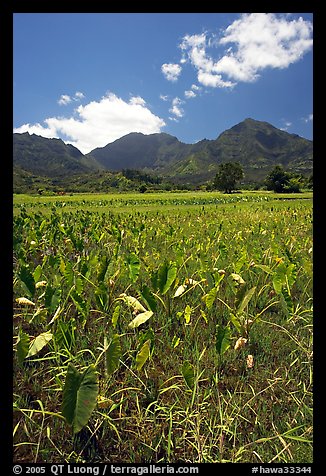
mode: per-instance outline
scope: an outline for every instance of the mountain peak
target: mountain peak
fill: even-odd
[[[14,164],[25,170],[44,175],[64,175],[98,169],[114,171],[120,171],[124,169],[135,169],[162,175],[180,183],[187,182],[202,183],[213,178],[220,164],[227,162],[239,162],[243,167],[246,181],[261,181],[275,165],[280,165],[299,173],[312,174],[313,142],[281,130],[266,122],[256,120],[249,117],[222,133],[214,140],[204,139],[194,144],[185,144],[173,136],[166,133],[155,133],[147,135],[139,132],[130,133],[103,147],[94,149],[88,155],[83,155],[71,145],[69,146],[58,140],[52,140],[33,135],[28,137],[24,134],[14,134]]]

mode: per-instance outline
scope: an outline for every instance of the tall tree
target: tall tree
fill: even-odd
[[[291,177],[289,173],[285,171],[283,167],[279,165],[276,165],[271,171],[265,180],[265,184],[268,190],[271,190],[277,193],[280,193],[285,191]]]
[[[244,177],[242,166],[237,162],[226,162],[228,163],[223,163],[219,165],[219,169],[215,177],[214,182],[214,188],[219,189],[217,190],[222,190],[226,193],[231,193],[236,187],[236,183]]]

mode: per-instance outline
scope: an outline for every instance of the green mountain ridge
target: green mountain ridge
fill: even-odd
[[[61,139],[53,138],[46,138],[33,134],[26,133],[21,134],[13,133],[13,166],[36,175],[48,177],[57,177],[71,175],[78,173],[88,173],[92,171],[102,169],[101,165],[91,158],[84,155],[75,147],[70,144],[65,144]]]
[[[130,133],[101,148],[96,148],[84,156],[75,146],[65,144],[61,139],[49,139],[27,133],[14,135],[14,165],[17,174],[26,171],[35,175],[47,177],[59,177],[80,174],[88,174],[105,170],[115,172],[130,169],[136,169],[179,183],[201,184],[213,179],[220,164],[226,162],[238,162],[243,166],[246,182],[261,181],[275,165],[281,165],[288,170],[306,175],[311,175],[313,166],[313,142],[300,136],[283,131],[268,123],[248,118],[223,132],[214,140],[204,139],[194,144],[185,144],[172,135],[161,133],[146,135],[139,133]]]
[[[280,130],[266,122],[258,121],[249,118],[222,133],[214,140],[205,139],[195,144],[184,144],[174,137],[167,134],[153,134],[146,136],[140,133],[131,133],[100,149],[95,149],[88,154],[102,164],[106,169],[119,170],[126,168],[138,168],[152,171],[165,177],[172,177],[178,181],[189,179],[196,182],[209,179],[218,168],[218,165],[224,162],[239,162],[252,180],[268,172],[274,165],[279,164],[291,170],[305,174],[311,173],[313,156],[313,142],[296,135]]]

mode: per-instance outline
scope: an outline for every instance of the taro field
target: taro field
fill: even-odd
[[[210,463],[312,463],[312,314],[312,248],[312,194],[281,196],[262,192],[225,195],[215,192],[184,193],[93,195],[50,197],[15,196],[13,230],[14,301],[13,328],[13,449],[15,462]]]

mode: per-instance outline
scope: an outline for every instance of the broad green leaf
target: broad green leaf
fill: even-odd
[[[215,287],[211,289],[208,294],[206,294],[203,298],[205,302],[206,306],[208,310],[211,310],[217,295],[218,289],[218,287]]]
[[[110,343],[105,352],[105,356],[106,368],[107,374],[110,375],[118,368],[119,364],[119,360],[122,354],[121,344],[120,342],[120,338],[118,334],[114,334]]]
[[[26,358],[36,355],[46,345],[51,341],[53,337],[52,333],[48,331],[49,332],[42,333],[35,338],[31,341],[29,346],[29,350],[26,356]]]
[[[130,322],[128,326],[132,328],[136,328],[138,327],[149,319],[153,314],[153,312],[151,311],[146,311],[139,314]]]
[[[287,267],[285,263],[283,262],[278,265],[275,270],[273,274],[273,286],[276,293],[279,294],[282,292],[282,289],[286,282],[286,277]]]
[[[293,314],[294,310],[294,306],[291,295],[290,294],[287,288],[288,287],[284,287],[282,291],[282,295],[286,304],[288,312],[291,314]]]
[[[291,288],[295,282],[297,273],[296,272],[296,267],[294,263],[290,263],[287,268],[286,272],[286,276],[288,283],[289,288]]]
[[[190,323],[190,320],[192,309],[189,305],[187,305],[184,311],[184,313],[185,323],[188,324]]]
[[[61,257],[60,262],[59,269],[62,274],[64,274],[64,273],[66,266],[65,262],[62,256]]]
[[[222,327],[221,325],[217,325],[216,342],[216,349],[219,355],[222,356],[230,346],[230,342],[231,332],[229,327]]]
[[[64,278],[68,288],[71,288],[74,282],[74,274],[73,267],[70,261],[66,261],[65,263],[64,261],[64,268],[63,272]]]
[[[52,287],[52,286],[48,284],[45,291],[45,301],[44,303],[50,314],[52,314],[58,307],[60,303],[61,298],[61,294],[62,292],[60,288],[56,287]]]
[[[112,319],[112,324],[114,328],[116,328],[120,314],[120,309],[121,309],[120,305],[117,305],[114,310],[113,312]]]
[[[242,326],[241,322],[237,316],[235,314],[231,313],[230,314],[230,320],[235,327],[237,331],[241,334],[242,332]]]
[[[39,264],[35,269],[33,273],[34,282],[37,283],[39,281],[42,274],[42,268]]]
[[[194,369],[192,365],[189,361],[185,361],[183,364],[182,369],[182,374],[188,387],[188,388],[193,389],[194,385],[195,374],[194,373]]]
[[[177,337],[175,334],[172,340],[172,344],[173,348],[175,348],[179,345],[180,341],[180,337]]]
[[[26,290],[30,296],[31,297],[33,297],[35,293],[35,281],[33,276],[29,269],[29,267],[25,265],[22,265],[19,275],[20,278]]]
[[[219,242],[218,246],[221,258],[222,257],[226,257],[227,255],[228,249],[224,242]]]
[[[160,291],[163,295],[168,291],[175,280],[177,275],[177,266],[175,262],[172,262],[168,263],[164,263],[159,270],[158,275],[158,286]]]
[[[143,285],[141,291],[141,295],[144,300],[147,304],[150,310],[154,312],[156,310],[157,306],[157,304],[156,299],[154,295],[148,287],[149,286]]]
[[[110,262],[110,260],[108,256],[106,254],[101,260],[99,266],[98,275],[97,279],[98,283],[102,283],[104,281],[107,269]]]
[[[273,274],[273,272],[270,267],[266,265],[256,264],[255,263],[254,268],[258,268],[261,269],[268,274],[271,275]]]
[[[255,292],[256,288],[256,286],[255,286],[249,290],[245,295],[240,304],[237,310],[237,311],[240,315],[245,309],[249,303]]]
[[[144,343],[142,347],[138,353],[136,357],[136,366],[135,366],[138,371],[140,371],[145,363],[149,357],[150,353],[150,343],[151,343],[150,339]]]
[[[45,226],[46,228],[47,222],[48,224],[47,220],[44,219],[41,223],[39,227],[39,231],[41,232],[44,228]]]
[[[72,291],[70,295],[77,309],[83,317],[85,319],[87,319],[88,315],[88,309],[87,302],[83,299],[81,295],[79,295],[76,291]]]
[[[138,257],[133,253],[132,253],[128,256],[127,257],[126,262],[128,266],[129,272],[129,277],[133,283],[136,281],[139,275],[140,267],[140,262]]]
[[[80,373],[71,363],[68,366],[63,392],[62,413],[68,424],[72,426],[74,434],[78,432],[87,424],[92,412],[96,406],[98,393],[98,382],[95,367],[91,365],[85,369],[84,373]]]
[[[234,265],[234,269],[235,273],[240,273],[241,269],[242,269],[245,262],[247,258],[247,255],[245,251],[242,251],[241,255],[237,262]]]
[[[215,283],[215,275],[207,271],[205,274],[205,276],[209,289],[212,289],[214,287]],[[201,265],[204,267],[204,264]]]
[[[76,276],[74,280],[75,284],[75,290],[78,295],[81,295],[83,291],[84,285],[84,281],[79,275],[77,278]]]
[[[79,264],[78,270],[81,274],[84,277],[88,275],[89,267],[88,263],[84,260],[82,258],[82,260]],[[82,282],[84,281],[82,280],[81,280]]]
[[[287,266],[286,263],[282,262],[277,267],[274,272],[273,277],[273,287],[277,294],[281,294],[284,286],[287,285],[289,289],[291,288],[294,283],[296,279],[296,267],[294,263],[291,263]]]
[[[147,311],[144,307],[137,299],[132,296],[129,296],[124,293],[122,293],[121,295],[120,293],[120,298],[124,298],[123,299],[126,303],[128,305],[134,309],[135,310],[144,312]]]
[[[17,344],[17,355],[19,364],[21,365],[26,357],[28,353],[30,340],[29,336],[24,332],[20,329]]]

